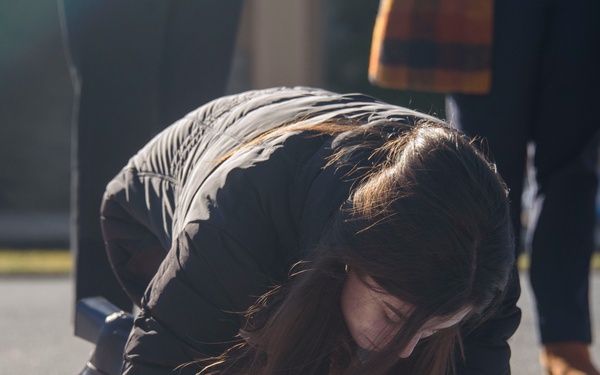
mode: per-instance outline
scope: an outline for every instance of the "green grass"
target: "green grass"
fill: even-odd
[[[0,275],[8,275],[31,274],[35,275],[60,274],[68,274],[72,268],[72,259],[69,251],[60,249],[52,250],[43,250],[30,249],[26,250],[0,250]]]
[[[33,249],[29,250],[0,250],[0,275],[57,275],[70,273],[73,265],[72,257],[69,251],[64,249],[46,250],[39,250]],[[518,261],[518,265],[521,270],[525,270],[529,268],[529,257],[523,254]],[[592,268],[595,270],[600,270],[600,253],[596,252],[592,259]]]
[[[517,264],[519,269],[521,270],[525,270],[529,269],[530,264],[530,260],[528,254],[524,254],[519,257]],[[594,270],[600,270],[600,252],[597,252],[593,254],[591,262],[591,268]]]

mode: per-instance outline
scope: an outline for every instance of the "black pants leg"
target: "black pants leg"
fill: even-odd
[[[544,343],[571,341],[591,342],[589,300],[589,278],[590,260],[594,247],[595,200],[597,189],[598,134],[600,127],[600,119],[597,112],[600,82],[600,23],[600,5],[598,1],[583,0],[561,1],[556,2],[547,13],[547,30],[540,71],[539,98],[537,102],[534,135],[536,150],[534,162],[538,187],[539,217],[533,231],[530,277],[537,304],[541,338]]]
[[[106,185],[126,163],[129,158],[159,131],[193,109],[212,99],[224,94],[242,6],[242,0],[211,1],[207,0],[60,0],[65,22],[65,39],[77,77],[75,86],[77,101],[73,123],[72,204],[72,236],[71,245],[75,260],[75,300],[88,296],[103,295],[123,309],[129,309],[131,304],[112,274],[105,251],[99,221],[100,201]]]
[[[588,299],[589,264],[593,248],[594,209],[597,186],[596,165],[597,161],[599,120],[597,115],[600,56],[600,29],[596,20],[600,15],[599,2],[591,0],[563,0],[515,1],[496,1],[493,89],[488,95],[453,95],[448,99],[450,112],[455,124],[469,133],[487,137],[499,169],[511,190],[514,224],[518,228],[527,142],[535,143],[534,163],[538,188],[539,218],[531,225],[533,233],[530,276],[537,304],[542,343],[569,341],[591,342]]]

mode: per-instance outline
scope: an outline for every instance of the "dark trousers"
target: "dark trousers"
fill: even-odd
[[[106,185],[126,163],[131,156],[163,128],[204,103],[224,94],[235,44],[242,4],[242,0],[58,0],[62,13],[64,41],[71,59],[76,99],[72,132],[72,229],[71,248],[75,261],[75,299],[99,295],[104,296],[123,309],[130,310],[131,303],[116,281],[108,262],[101,233],[99,211],[101,199]]]
[[[537,219],[532,223],[530,278],[537,304],[541,341],[545,343],[570,341],[591,342],[589,303],[589,278],[590,260],[594,246],[595,199],[597,190],[597,172],[600,89],[600,3],[596,0],[496,0],[493,66],[493,89],[488,95],[450,95],[447,102],[450,120],[468,133],[485,137],[501,174],[509,187],[515,227],[520,229],[521,200],[528,142],[535,144],[533,164],[537,186],[536,205]]]

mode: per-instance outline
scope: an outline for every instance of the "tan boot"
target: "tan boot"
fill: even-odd
[[[540,357],[540,361],[542,366],[548,375],[600,375],[600,373],[593,365],[590,358],[588,345],[584,343],[574,342],[566,342],[562,343],[557,343],[547,344],[542,347],[542,351]]]

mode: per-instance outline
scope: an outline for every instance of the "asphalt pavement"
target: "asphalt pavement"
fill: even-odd
[[[60,375],[75,375],[81,370],[93,347],[87,342],[72,335],[72,301],[73,289],[71,279],[67,276],[40,277],[4,276],[0,278],[0,374],[12,375],[29,374]],[[523,310],[523,318],[521,326],[511,341],[513,353],[511,364],[513,375],[543,375],[539,364],[531,296],[527,278],[522,276],[523,292],[519,305]],[[595,319],[595,337],[600,339],[600,271],[594,271],[592,277],[592,286],[593,312]],[[596,342],[592,350],[596,364],[600,364],[600,343]]]

